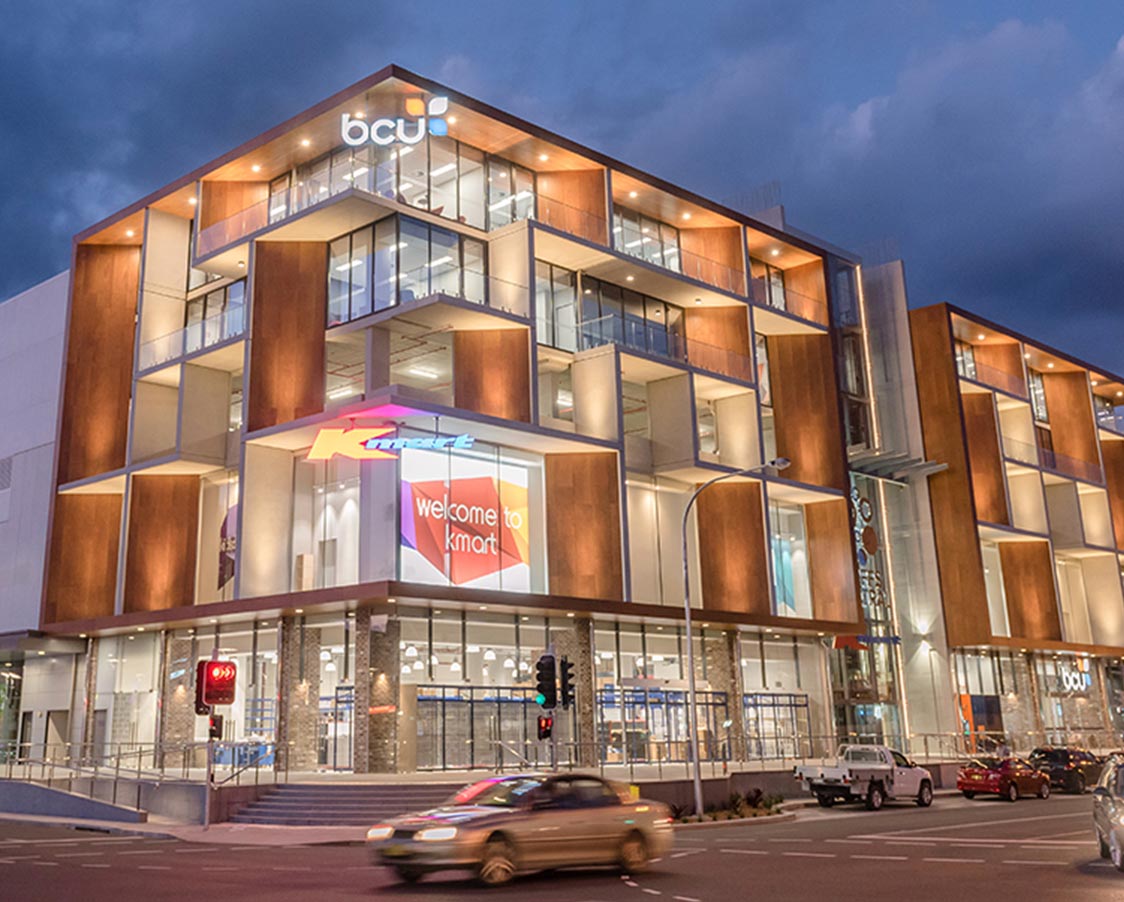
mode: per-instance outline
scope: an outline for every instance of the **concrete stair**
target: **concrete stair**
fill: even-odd
[[[372,825],[389,817],[436,807],[451,797],[463,784],[402,783],[388,784],[344,783],[294,783],[280,785],[273,791],[238,811],[230,820],[236,823],[299,826],[319,826]]]

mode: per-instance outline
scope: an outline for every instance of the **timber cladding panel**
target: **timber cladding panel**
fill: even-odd
[[[1058,641],[1062,639],[1054,580],[1054,563],[1049,543],[1045,541],[999,542],[999,551],[1011,638]]]
[[[784,474],[787,478],[808,484],[846,490],[846,481],[836,373],[830,338],[826,335],[780,335],[767,337],[767,344],[774,415],[777,455],[791,459],[791,464]]]
[[[717,226],[704,228],[679,228],[680,247],[683,253],[682,270],[684,274],[732,292],[743,294],[746,289],[743,250],[743,230],[738,226]]]
[[[200,219],[199,227],[201,231],[238,213],[266,200],[268,196],[268,182],[214,181],[203,181],[201,190]],[[263,205],[260,215],[260,227],[268,223],[268,217]],[[242,229],[242,235],[257,228],[252,226],[248,229]]]
[[[545,462],[546,523],[550,592],[554,594],[622,601],[623,589],[619,471],[615,451],[571,454],[546,454]]]
[[[946,465],[947,469],[929,476],[929,488],[941,590],[949,645],[954,647],[987,643],[991,633],[969,467],[961,414],[961,397],[952,348],[952,338],[948,309],[944,304],[910,311],[913,352],[926,458]]]
[[[527,422],[531,420],[529,331],[523,329],[459,331],[453,334],[454,403],[456,407],[503,419]]]
[[[75,253],[63,399],[62,425],[58,445],[58,481],[60,485],[125,466],[133,360],[133,351],[139,280],[140,248],[131,246],[101,245],[79,245]]]
[[[978,367],[986,367],[1004,374],[1007,378],[1000,387],[1026,398],[1027,394],[1024,372],[1022,345],[1017,342],[990,342],[973,345],[973,356]],[[991,380],[986,372],[980,374],[980,381],[991,384]]]
[[[824,266],[823,261],[817,260],[784,270],[785,289],[785,308],[801,317],[828,326],[828,313]]]
[[[247,426],[251,432],[297,419],[323,411],[326,379],[325,370],[325,343],[327,288],[327,247],[321,242],[269,242],[256,244],[253,280],[253,329],[251,341]]]
[[[993,395],[989,393],[964,393],[962,397],[964,425],[969,455],[973,494],[977,516],[981,521],[1010,526],[1006,493],[1005,472],[999,444],[999,434]]]
[[[856,583],[856,568],[853,549],[853,539],[848,502],[842,499],[806,504],[804,514],[814,619],[820,621],[841,621],[856,622],[860,621]]]
[[[536,180],[538,215],[545,224],[603,245],[608,245],[607,193],[604,169],[576,170],[538,173]]]
[[[761,486],[757,481],[717,484],[702,492],[696,501],[698,540],[702,565],[700,569],[703,605],[705,609],[767,616],[772,615]]]
[[[1050,421],[1053,450],[1058,454],[1100,467],[1098,441],[1086,371],[1059,373],[1043,373],[1043,381],[1047,410]]]
[[[63,494],[56,497],[54,509],[43,621],[49,623],[109,616],[114,613],[119,542],[123,496],[118,494]]]
[[[1102,451],[1107,491],[1109,500],[1115,539],[1117,549],[1124,550],[1124,441],[1109,440],[1102,443]]]
[[[124,609],[126,613],[161,610],[194,604],[200,477],[195,475],[140,475],[132,477],[124,594]]]
[[[688,358],[693,365],[739,378],[746,381],[752,381],[754,376],[749,344],[748,306],[740,304],[728,307],[697,307],[685,310],[685,330],[688,341]]]

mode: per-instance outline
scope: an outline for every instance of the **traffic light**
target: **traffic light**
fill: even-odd
[[[550,739],[552,735],[553,723],[553,716],[545,714],[538,717],[538,729],[537,734],[539,740]]]
[[[208,731],[209,738],[215,740],[221,740],[223,732],[223,715],[214,714],[209,716]]]
[[[235,662],[223,661],[199,661],[197,665],[196,684],[196,712],[205,715],[211,705],[228,705],[234,703],[237,668]]]
[[[554,709],[557,704],[556,667],[555,657],[550,654],[543,654],[536,663],[536,692],[535,701],[546,710]]]
[[[561,698],[561,702],[563,709],[569,709],[575,702],[574,664],[568,661],[567,657],[562,657],[559,664],[559,671]]]

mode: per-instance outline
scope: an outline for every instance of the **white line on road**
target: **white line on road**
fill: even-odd
[[[1003,849],[1007,847],[1003,843],[987,840],[989,841],[967,842],[954,842],[950,843],[950,847],[955,848],[992,849]]]
[[[925,841],[909,840],[907,841],[889,841],[884,844],[891,846],[905,846],[910,847],[933,846],[937,845],[937,843],[932,841]]]
[[[843,844],[872,845],[873,841],[869,840],[847,839],[828,839],[824,841],[828,843]]]
[[[761,850],[729,849],[724,848],[718,850],[723,853],[741,854],[748,855],[769,855],[769,851]]]
[[[799,852],[786,851],[787,852],[780,853],[784,856],[795,857],[833,858],[837,857],[836,853]]]
[[[872,838],[876,839],[918,833],[927,833],[978,827],[1008,824],[1022,824],[1030,822],[1048,820],[1070,818],[1088,818],[1088,812],[1079,812],[1070,814],[1046,815],[1021,818],[1010,818],[998,820],[961,822],[955,824],[933,827],[918,828],[905,830],[890,831],[880,834],[862,834],[862,838]]]
[[[171,866],[144,865],[141,865],[137,868],[140,870],[171,870]]]
[[[90,857],[100,857],[106,853],[100,852],[64,852],[57,855],[54,857],[61,858]]]
[[[1028,865],[1067,866],[1070,862],[1039,860],[1003,860],[1003,864]]]
[[[163,850],[154,849],[152,850],[136,850],[124,851],[118,854],[123,856],[128,855],[142,855],[163,854]]]
[[[677,895],[672,898],[678,902],[700,902],[702,901],[693,897],[681,896]]]
[[[985,859],[953,858],[928,857],[921,859],[925,862],[936,863],[985,863]]]
[[[111,867],[111,865],[107,863],[84,863],[80,866],[84,868],[89,868],[106,869]]]
[[[767,841],[775,843],[810,843],[814,841],[809,838],[771,838]]]
[[[880,855],[873,855],[855,854],[848,857],[853,859],[862,860],[887,861],[907,861],[910,859],[906,856]]]
[[[661,891],[649,888],[642,888],[642,891],[647,894],[654,895],[662,895]]]
[[[38,861],[33,861],[32,864],[39,866],[43,866],[58,867],[58,862]]]

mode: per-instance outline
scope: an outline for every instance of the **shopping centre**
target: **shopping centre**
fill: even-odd
[[[76,744],[93,758],[139,748],[164,753],[207,738],[207,719],[194,713],[195,662],[213,655],[238,663],[238,689],[222,734],[291,769],[375,772],[483,768],[546,760],[535,730],[534,661],[549,648],[576,664],[577,706],[556,714],[557,755],[582,765],[687,761],[687,648],[695,649],[700,757],[718,762],[770,761],[826,752],[846,736],[951,755],[979,732],[1106,742],[1122,730],[1124,603],[1118,559],[1124,540],[1124,436],[1114,423],[1124,381],[949,306],[909,312],[901,263],[874,264],[788,226],[779,207],[748,217],[394,65],[320,103],[76,236],[70,270],[0,307],[0,373],[26,366],[32,347],[47,391],[0,408],[0,543],[16,577],[0,588],[0,738],[33,759]],[[1049,402],[1054,445],[1033,404]],[[684,626],[685,591],[693,603],[692,634]]]

